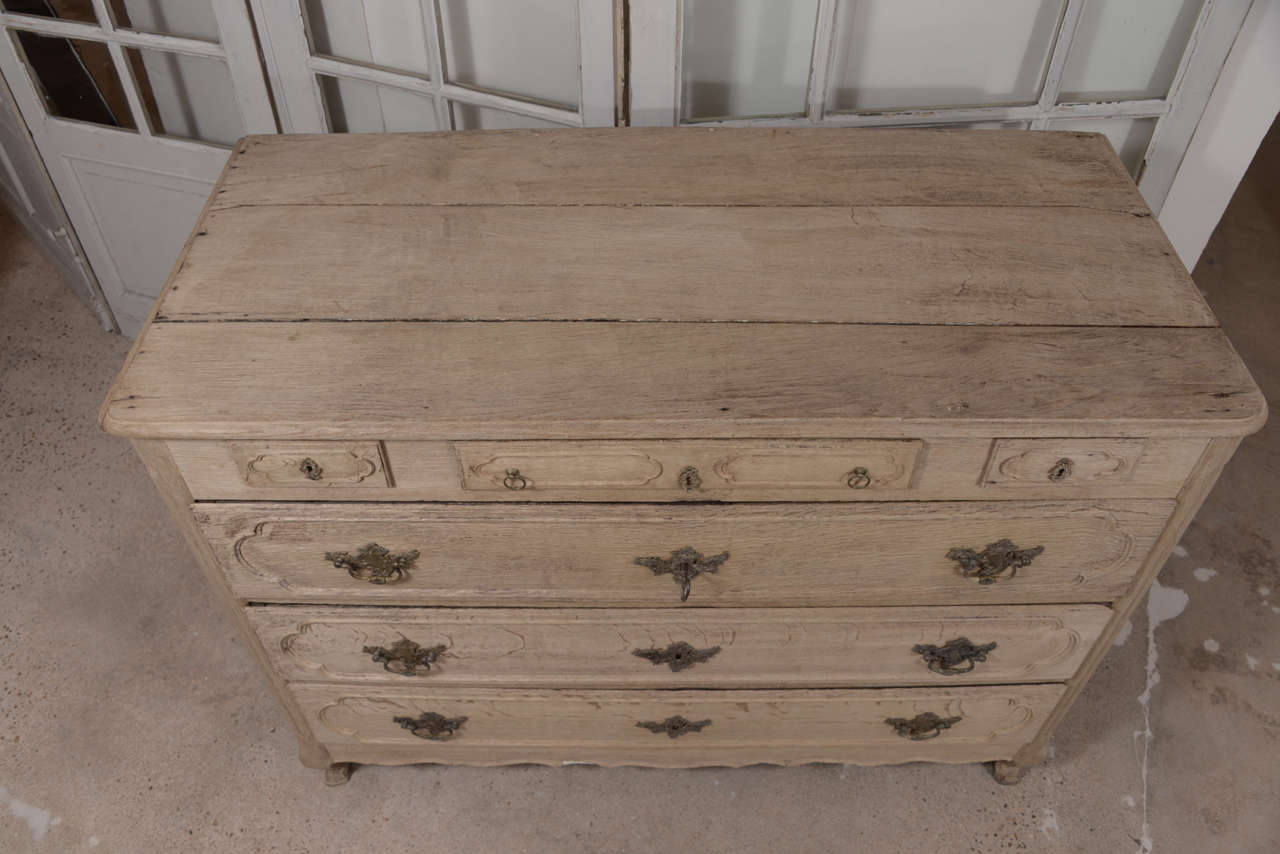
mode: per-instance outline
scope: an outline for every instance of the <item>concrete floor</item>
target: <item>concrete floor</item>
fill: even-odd
[[[1013,787],[1000,787],[981,766],[808,767],[672,771],[583,767],[478,769],[440,767],[360,768],[346,787],[330,788],[296,761],[296,744],[252,662],[207,590],[128,443],[99,433],[95,413],[129,345],[102,331],[17,228],[0,214],[0,445],[7,457],[0,483],[0,851],[444,852],[850,851],[1275,852],[1280,844],[1280,571],[1280,418],[1246,441],[1163,573],[1150,610],[1164,619],[1153,626],[1144,611],[1107,659],[1056,737],[1051,760]],[[1274,406],[1280,394],[1280,138],[1273,132],[1194,275]]]

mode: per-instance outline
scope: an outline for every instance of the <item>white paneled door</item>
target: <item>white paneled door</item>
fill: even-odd
[[[0,66],[122,332],[132,336],[140,329],[237,138],[246,133],[273,133],[277,130],[248,12],[243,0],[0,0]]]
[[[1253,0],[828,0],[634,0],[629,6],[631,121],[633,125],[749,125],[871,127],[914,126],[1082,130],[1106,133],[1153,209],[1159,212],[1220,70]]]
[[[297,132],[363,132],[460,130],[531,127],[612,126],[615,122],[615,37],[613,0],[260,0],[251,0],[285,131]]]

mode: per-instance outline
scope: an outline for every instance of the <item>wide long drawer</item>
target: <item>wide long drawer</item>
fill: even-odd
[[[246,611],[276,668],[289,681],[342,681],[397,685],[593,688],[676,687],[738,688],[837,687],[1064,681],[1072,676],[1111,616],[1111,608],[1095,605],[946,608],[762,609],[430,609],[257,606]]]
[[[246,601],[369,604],[664,606],[681,604],[721,607],[1047,603],[1109,601],[1124,592],[1171,511],[1172,501],[970,503],[968,502],[841,505],[524,505],[196,504],[194,510],[226,572],[234,594]]]
[[[291,687],[318,740],[324,743],[333,760],[393,764],[432,762],[463,764],[565,763],[632,764],[668,767],[826,762],[881,764],[921,761],[961,763],[1008,759],[1033,737],[1066,688],[1060,684],[959,688],[756,691],[572,691],[424,688],[305,684]]]

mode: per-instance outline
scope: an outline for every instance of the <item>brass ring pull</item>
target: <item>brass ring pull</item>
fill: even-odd
[[[862,489],[866,488],[870,485],[871,481],[868,468],[860,466],[853,469],[849,475],[846,482],[848,487],[855,489]]]
[[[394,642],[390,648],[379,646],[364,646],[362,652],[371,656],[374,663],[381,663],[386,671],[397,675],[412,676],[428,673],[439,657],[447,648],[446,644],[425,648],[406,637]]]
[[[673,673],[707,661],[721,651],[721,646],[716,646],[699,650],[683,640],[669,644],[665,649],[654,648],[633,650],[633,655],[649,660],[653,665],[667,664]]]
[[[637,727],[648,729],[654,733],[665,733],[673,739],[690,732],[698,732],[713,722],[709,719],[693,722],[677,714],[662,721],[641,721],[636,723]]]
[[[517,468],[510,468],[506,470],[503,485],[507,488],[513,490],[524,490],[528,485],[528,479],[522,475]]]
[[[912,653],[921,655],[930,670],[941,675],[959,675],[973,671],[978,661],[986,662],[988,653],[996,648],[997,644],[993,642],[988,644],[976,645],[963,636],[952,640],[941,646],[930,644],[918,644],[912,647]]]
[[[421,553],[417,550],[394,554],[384,547],[375,543],[370,543],[359,550],[354,556],[347,552],[325,552],[324,559],[332,563],[336,568],[345,569],[352,578],[380,585],[399,583],[407,578],[409,570]]]
[[[702,573],[715,573],[730,556],[726,551],[708,558],[693,548],[687,547],[672,551],[669,558],[651,557],[638,557],[633,560],[635,564],[649,568],[654,575],[671,574],[681,589],[681,602],[687,601],[691,591],[691,581]]]
[[[1056,461],[1049,470],[1047,476],[1051,482],[1060,482],[1069,479],[1073,473],[1074,461],[1070,458],[1063,457]]]
[[[412,733],[416,737],[428,740],[443,741],[452,738],[468,719],[464,716],[453,718],[449,718],[433,712],[425,712],[417,718],[402,716],[393,717],[393,721]]]
[[[942,718],[931,712],[925,712],[911,719],[897,718],[886,718],[885,723],[894,728],[895,732],[901,737],[916,741],[928,740],[940,736],[944,730],[948,729],[963,719],[959,716]]]
[[[1013,578],[1019,568],[1029,565],[1038,556],[1044,551],[1043,545],[1025,549],[1018,549],[1013,542],[1007,539],[1002,539],[994,543],[988,544],[981,553],[969,548],[953,548],[947,552],[946,558],[959,562],[962,576],[977,578],[980,584],[991,584],[1002,578]]]
[[[323,468],[313,458],[307,457],[299,462],[299,470],[306,478],[312,481],[320,481],[323,477]]]

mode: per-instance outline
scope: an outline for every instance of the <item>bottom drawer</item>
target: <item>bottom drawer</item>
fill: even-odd
[[[1060,684],[997,687],[770,691],[571,691],[479,689],[400,689],[316,684],[291,686],[318,740],[324,743],[334,761],[386,764],[425,762],[485,765],[524,763],[671,766],[828,763],[885,764],[919,761],[958,763],[1006,760],[1033,738],[1066,688]]]

